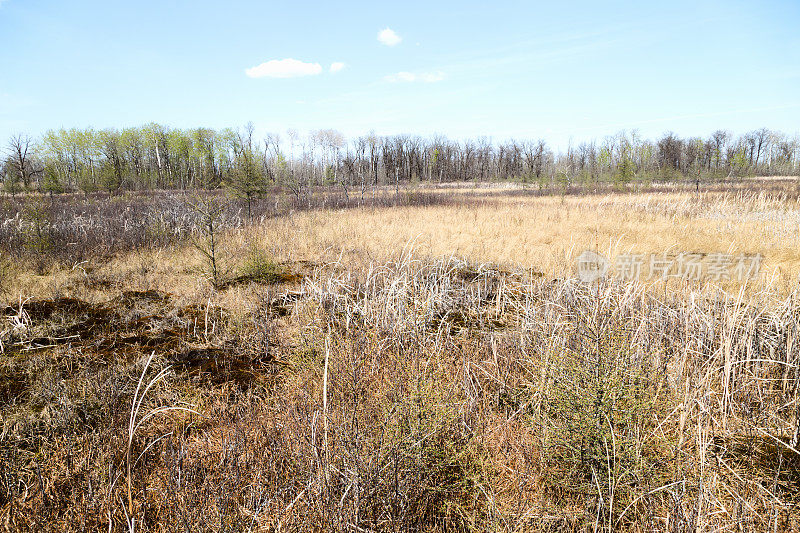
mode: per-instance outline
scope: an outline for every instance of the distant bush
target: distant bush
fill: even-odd
[[[274,283],[280,281],[286,273],[286,269],[276,262],[274,258],[262,250],[255,249],[250,251],[240,269],[240,275],[254,281],[259,281],[269,283]]]

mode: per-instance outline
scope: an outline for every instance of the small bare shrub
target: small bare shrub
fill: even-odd
[[[221,201],[210,197],[198,197],[192,205],[192,209],[197,216],[194,228],[196,232],[192,239],[192,244],[204,256],[206,272],[215,287],[220,286],[227,271],[221,252],[221,241],[225,220],[224,214],[225,208]]]

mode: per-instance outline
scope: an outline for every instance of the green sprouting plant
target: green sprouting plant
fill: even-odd
[[[241,276],[253,281],[260,281],[270,283],[274,283],[282,280],[286,275],[285,269],[271,256],[264,251],[259,249],[253,249],[249,253],[241,267]]]
[[[403,492],[403,504],[408,506],[408,514],[413,523],[430,524],[443,520],[459,528],[468,529],[469,517],[484,516],[486,500],[480,496],[486,483],[480,463],[481,447],[459,423],[459,412],[449,391],[430,375],[417,375],[408,385],[404,395],[383,405],[386,433],[379,460],[387,470],[398,472],[411,482],[400,489],[397,480],[388,480],[384,489],[389,501],[393,501],[399,491]]]
[[[554,349],[547,359],[547,367],[541,370],[548,377],[542,408],[532,418],[541,430],[543,448],[551,465],[558,471],[558,484],[565,484],[577,493],[596,494],[604,515],[610,520],[619,503],[630,503],[626,487],[643,479],[651,481],[659,469],[654,467],[668,453],[669,443],[650,442],[643,446],[643,436],[651,433],[653,421],[663,417],[666,401],[656,399],[664,378],[649,357],[636,356],[630,334],[619,325],[597,332],[583,332],[580,341],[574,345]]]

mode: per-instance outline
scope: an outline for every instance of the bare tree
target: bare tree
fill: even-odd
[[[762,128],[752,133],[755,140],[756,155],[755,156],[755,166],[758,167],[762,153],[765,153],[772,137],[772,132],[766,128]]]
[[[35,171],[32,166],[30,155],[31,155],[33,142],[30,136],[22,134],[18,134],[11,137],[9,141],[8,147],[10,159],[9,158],[10,171],[16,174],[18,179],[27,190],[30,187]]]
[[[717,130],[711,135],[710,143],[713,150],[712,154],[715,165],[715,170],[719,170],[722,161],[722,157],[730,136],[729,133],[723,130]]]

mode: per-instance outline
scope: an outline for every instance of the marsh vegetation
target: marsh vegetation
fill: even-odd
[[[363,199],[322,185],[300,199],[285,187],[258,199],[232,198],[222,192],[23,195],[1,199],[0,346],[0,523],[6,530],[273,531],[686,531],[713,530],[787,531],[800,527],[800,456],[798,449],[800,206],[794,180],[739,180],[695,190],[694,183],[533,191],[523,185],[379,187]],[[585,285],[574,277],[573,260],[585,248],[613,256],[628,252],[660,252],[668,249],[762,253],[766,259],[761,277],[750,282],[607,280]]]

